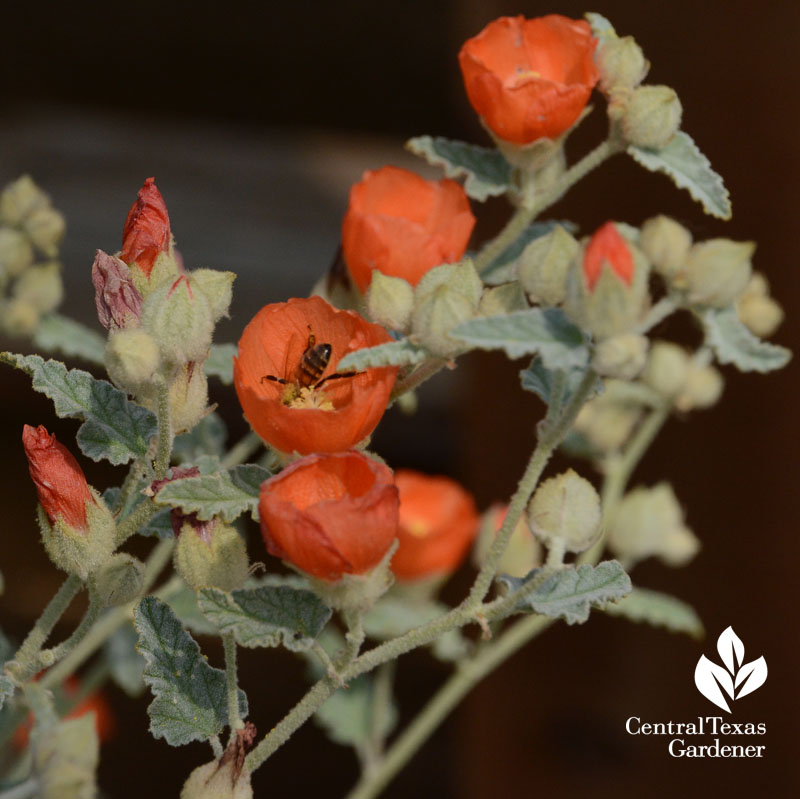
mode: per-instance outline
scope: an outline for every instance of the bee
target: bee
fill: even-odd
[[[358,372],[335,373],[323,378],[322,376],[329,364],[332,354],[332,345],[328,343],[317,343],[315,335],[309,325],[309,333],[306,347],[295,369],[294,380],[290,380],[272,375],[266,375],[261,378],[262,383],[267,380],[287,386],[288,390],[284,394],[284,402],[289,405],[303,389],[317,390],[325,383],[331,380],[357,376]]]

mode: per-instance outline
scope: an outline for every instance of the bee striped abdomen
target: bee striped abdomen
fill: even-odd
[[[320,343],[306,349],[297,368],[298,384],[303,388],[311,387],[319,382],[330,361],[332,348],[331,343]]]

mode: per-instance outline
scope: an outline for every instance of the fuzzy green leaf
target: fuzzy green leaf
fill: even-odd
[[[237,345],[229,343],[224,344],[212,344],[208,357],[203,366],[206,376],[211,377],[217,377],[225,385],[230,385],[233,381],[233,358],[237,353]]]
[[[361,371],[374,367],[397,366],[403,366],[419,364],[429,357],[429,353],[425,349],[412,344],[407,338],[396,341],[389,342],[373,347],[360,349],[345,356],[337,365],[337,372]]]
[[[201,589],[198,594],[198,604],[201,611],[222,633],[233,632],[236,641],[242,646],[250,648],[283,646],[293,651],[302,651],[311,647],[331,616],[331,610],[309,590],[293,588],[285,585],[265,585],[254,588],[246,588],[227,593],[212,587]]]
[[[696,611],[687,603],[672,596],[656,591],[634,587],[631,593],[616,603],[609,604],[605,609],[608,614],[629,619],[634,622],[642,622],[658,627],[663,627],[672,632],[683,633],[697,639],[702,638],[704,631],[703,625]]]
[[[253,464],[245,464],[213,474],[179,479],[167,483],[154,498],[157,504],[180,508],[185,513],[196,513],[200,520],[208,520],[219,515],[225,522],[231,522],[244,512],[249,512],[256,519],[260,485],[272,475],[266,468]]]
[[[176,437],[173,446],[172,456],[179,463],[193,462],[199,457],[205,455],[214,455],[220,457],[224,454],[224,447],[227,437],[227,431],[225,423],[217,413],[212,413],[203,418],[191,431]]]
[[[547,369],[541,359],[535,358],[527,368],[520,371],[520,378],[523,389],[536,393],[545,403],[549,407],[554,406],[552,413],[557,415],[560,410],[569,400],[581,383],[586,373],[586,369],[553,370]],[[602,381],[598,378],[593,393],[599,393],[602,389]]]
[[[176,591],[172,593],[165,600],[185,628],[195,634],[200,635],[208,635],[219,637],[219,630],[200,612],[197,595],[194,590],[184,584]]]
[[[741,371],[754,371],[763,373],[783,368],[792,357],[791,351],[784,347],[765,342],[753,335],[740,320],[734,307],[721,309],[706,309],[700,315],[705,330],[706,342],[714,351],[720,363],[734,365]]]
[[[631,580],[618,561],[603,561],[596,566],[584,564],[559,570],[549,578],[535,591],[523,599],[513,612],[534,612],[554,618],[564,618],[568,624],[583,623],[588,620],[591,606],[604,608],[607,603],[618,600],[631,591]],[[498,580],[505,592],[510,593],[520,588],[540,570],[535,569],[524,578],[516,578],[501,574]]]
[[[682,131],[678,131],[670,143],[660,150],[650,150],[629,144],[627,151],[635,161],[649,170],[667,174],[679,188],[686,189],[693,198],[700,203],[708,214],[726,220],[731,218],[732,212],[729,194],[720,175],[715,172],[706,156],[702,153],[689,135]]]
[[[0,675],[0,711],[5,704],[6,700],[12,696],[15,690],[15,686],[12,680],[5,675]]]
[[[87,372],[75,369],[69,371],[63,363],[53,360],[45,360],[36,355],[25,356],[5,352],[0,355],[0,360],[24,371],[32,377],[33,388],[53,400],[56,414],[63,418],[80,418],[84,423],[77,433],[77,442],[83,454],[94,460],[108,459],[114,465],[124,464],[147,453],[149,441],[157,432],[156,416],[148,410],[129,401],[126,395],[105,381],[96,379]]]
[[[33,343],[37,347],[50,352],[57,352],[69,357],[76,357],[96,365],[103,365],[106,340],[104,336],[74,320],[53,312],[42,319],[33,337]]]
[[[584,368],[589,358],[589,351],[582,332],[568,320],[559,308],[532,308],[505,315],[472,319],[457,326],[449,334],[451,338],[463,341],[471,347],[489,350],[503,349],[510,358],[514,359],[527,355],[538,354],[547,368],[554,369]]]
[[[431,165],[443,167],[446,177],[457,178],[464,178],[464,189],[467,195],[481,202],[492,196],[504,195],[511,188],[512,167],[499,151],[459,141],[425,135],[407,140],[405,147],[414,154],[423,158]]]
[[[151,719],[150,729],[155,738],[164,738],[170,745],[179,746],[198,740],[204,740],[220,733],[227,723],[227,693],[225,672],[210,666],[202,654],[198,645],[184,629],[168,605],[154,597],[145,597],[135,610],[134,623],[139,635],[138,649],[145,659],[144,680],[156,696],[147,709]],[[239,712],[244,719],[247,715],[247,701],[243,692],[239,690]]]
[[[136,648],[138,637],[132,624],[129,620],[113,634],[106,642],[104,646],[104,654],[110,670],[111,679],[131,697],[139,696],[145,689],[143,674],[145,663],[143,658]]]

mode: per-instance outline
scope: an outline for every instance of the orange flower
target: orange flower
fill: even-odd
[[[589,291],[593,290],[602,273],[604,265],[608,264],[614,273],[625,283],[630,286],[632,282],[634,273],[634,262],[632,253],[626,241],[613,222],[607,222],[596,231],[591,238],[585,250],[583,258],[583,271]]]
[[[399,580],[410,580],[454,571],[460,564],[478,530],[479,518],[473,498],[458,483],[444,476],[429,476],[410,470],[398,470],[395,474],[395,482],[400,494],[400,525],[398,533],[399,547],[392,560],[392,570]]]
[[[397,371],[396,367],[376,368],[337,379],[325,379],[335,374],[338,362],[349,352],[391,341],[383,327],[368,322],[354,312],[337,310],[317,296],[306,299],[291,299],[287,302],[267,305],[259,311],[244,330],[238,346],[238,357],[234,359],[234,384],[245,416],[255,431],[276,449],[289,453],[335,452],[349,449],[372,432],[386,409]],[[325,367],[319,347],[330,345],[329,361]]]
[[[344,574],[363,574],[378,565],[391,546],[397,534],[398,514],[398,494],[389,468],[360,453],[351,451],[327,455],[314,455],[301,459],[261,485],[259,507],[262,532],[268,551],[313,576],[328,581],[338,580]]]
[[[572,20],[559,15],[550,15],[526,21],[523,16],[499,18],[488,25],[478,35],[464,43],[458,56],[467,94],[471,104],[487,125],[499,138],[521,145],[543,138],[555,139],[573,125],[587,103],[598,76],[593,57],[596,41],[587,22]]]
[[[87,510],[86,503],[93,500],[85,477],[75,458],[62,444],[41,425],[37,429],[25,424],[22,438],[31,477],[35,484],[39,500],[51,523],[55,524],[59,516],[70,526],[79,530],[85,530],[87,526]]]
[[[376,269],[386,275],[400,277],[415,286],[427,271],[438,265],[459,261],[463,256],[475,222],[467,197],[460,185],[453,180],[428,181],[410,171],[392,166],[386,166],[378,170],[365,172],[361,181],[351,188],[348,209],[343,221],[342,242],[344,258],[354,282],[363,293],[371,281],[372,270]]]
[[[171,245],[171,237],[170,224],[167,209],[162,196],[155,184],[154,177],[149,177],[138,192],[137,199],[129,211],[124,227],[121,260],[130,265],[134,263],[148,278],[158,255],[163,252],[169,252]]]

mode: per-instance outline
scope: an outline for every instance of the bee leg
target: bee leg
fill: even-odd
[[[273,375],[266,375],[262,377],[260,382],[262,383],[267,380],[281,384],[285,385],[290,382],[282,378],[277,377]]]
[[[330,380],[353,377],[361,373],[357,372],[348,372],[346,373],[337,373],[329,375],[318,382],[313,386],[316,390],[326,382]]]

